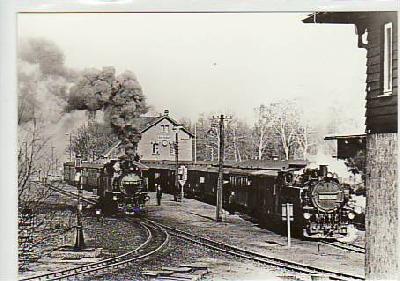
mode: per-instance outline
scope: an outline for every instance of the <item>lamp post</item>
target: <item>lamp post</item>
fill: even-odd
[[[78,155],[76,155],[75,168],[76,172],[75,176],[75,180],[78,185],[78,194],[77,215],[77,221],[76,234],[76,238],[74,248],[76,250],[82,250],[85,246],[83,233],[82,218],[82,205],[81,201],[82,193],[82,186],[83,182],[82,181],[82,171],[83,173],[81,166],[81,157],[78,153]]]
[[[69,135],[69,160],[71,163],[72,159],[72,135],[71,133],[67,133],[64,135]]]
[[[177,200],[177,194],[180,188],[179,187],[178,176],[179,158],[179,149],[178,134],[179,130],[183,128],[183,126],[179,125],[177,125],[173,127],[173,131],[175,131],[175,140],[174,144],[175,152],[175,187],[174,198],[176,202]],[[181,201],[183,201],[183,185],[181,188]]]

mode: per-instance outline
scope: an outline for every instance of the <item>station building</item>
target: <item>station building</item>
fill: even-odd
[[[193,143],[194,135],[189,130],[184,127],[179,125],[178,122],[169,116],[169,111],[165,109],[164,113],[156,117],[139,117],[134,119],[133,122],[139,129],[141,133],[141,138],[137,147],[137,152],[142,162],[155,161],[175,161],[175,150],[176,137],[178,142],[178,156],[180,162],[191,162],[193,159]],[[118,142],[107,152],[103,155],[105,160],[115,158],[124,154],[120,146],[120,142]]]

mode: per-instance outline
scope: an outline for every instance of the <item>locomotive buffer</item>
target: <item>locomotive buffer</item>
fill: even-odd
[[[291,246],[291,237],[290,222],[293,221],[294,221],[293,210],[293,204],[289,203],[285,203],[287,204],[282,204],[282,221],[287,221],[287,226],[288,248],[292,247]]]

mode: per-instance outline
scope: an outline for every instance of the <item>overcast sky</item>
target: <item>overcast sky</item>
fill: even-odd
[[[119,72],[129,69],[136,74],[150,105],[159,111],[169,109],[177,118],[184,117],[195,118],[202,112],[235,113],[242,118],[251,122],[254,108],[261,103],[266,103],[284,98],[300,98],[312,116],[322,120],[326,118],[324,114],[332,103],[344,106],[346,112],[363,123],[364,107],[366,50],[357,48],[357,39],[353,25],[304,24],[301,20],[307,17],[306,13],[266,13],[250,14],[246,13],[226,14],[21,14],[18,18],[18,37],[42,37],[54,41],[65,53],[67,66],[79,69],[90,67],[115,66]]]

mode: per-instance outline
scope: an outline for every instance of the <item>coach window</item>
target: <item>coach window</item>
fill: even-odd
[[[159,153],[159,144],[157,143],[153,143],[152,146],[152,153],[158,155]]]
[[[383,94],[386,95],[390,95],[392,92],[392,66],[393,50],[392,46],[393,42],[392,37],[393,32],[392,31],[392,22],[391,22],[384,24],[384,49],[383,56],[384,54],[383,63],[383,88],[384,86]]]

